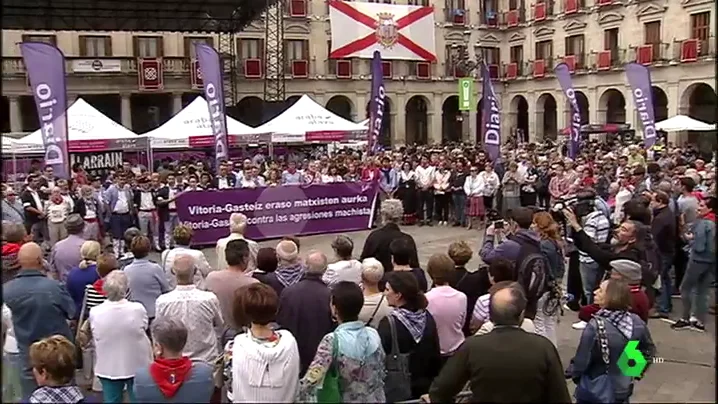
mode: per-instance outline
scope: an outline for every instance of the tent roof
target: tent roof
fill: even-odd
[[[666,132],[693,131],[707,131],[716,130],[716,124],[710,124],[694,119],[684,115],[678,115],[656,123],[656,129],[665,131]]]
[[[213,136],[207,101],[201,96],[197,96],[193,101],[180,111],[164,124],[157,128],[142,135],[146,136],[167,139],[185,139],[193,137],[209,136]],[[227,127],[228,135],[241,135],[258,133],[255,129],[227,116]]]
[[[307,95],[303,95],[300,99],[289,108],[281,114],[258,128],[256,129],[265,132],[295,135],[303,135],[309,132],[338,132],[361,131],[366,132],[366,127],[361,124],[352,122],[341,117],[335,114],[318,104]]]
[[[130,139],[137,138],[138,135],[106,116],[81,98],[78,98],[67,110],[68,130],[69,128],[68,141],[114,140],[115,139]],[[38,130],[22,138],[17,140],[17,143],[31,145],[44,145],[41,129]]]

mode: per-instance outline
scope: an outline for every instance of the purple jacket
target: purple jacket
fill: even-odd
[[[498,259],[504,259],[510,261],[517,261],[522,246],[516,241],[507,239],[494,247],[494,236],[486,235],[484,242],[479,254],[481,258],[485,263],[490,265],[493,260]],[[514,237],[520,239],[524,239],[538,243],[540,242],[540,236],[535,232],[531,230],[520,229],[515,235]]]

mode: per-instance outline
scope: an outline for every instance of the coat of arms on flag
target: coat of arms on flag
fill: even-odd
[[[395,5],[379,3],[332,1],[328,3],[330,8],[331,42],[330,58],[335,59],[356,57],[361,58],[372,58],[374,51],[380,51],[383,59],[436,61],[435,42],[434,7]]]

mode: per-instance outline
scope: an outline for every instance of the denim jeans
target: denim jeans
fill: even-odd
[[[604,271],[600,268],[599,264],[594,261],[589,263],[580,262],[580,271],[582,287],[588,305],[593,303],[594,296],[593,295],[594,290],[598,287],[600,282],[603,277]]]
[[[708,308],[708,293],[713,276],[715,263],[698,262],[689,260],[680,288],[683,307],[683,319],[688,320],[692,313],[700,322],[704,323]]]
[[[103,403],[123,403],[123,391],[126,389],[128,393],[130,403],[136,403],[134,395],[133,386],[134,378],[122,379],[117,379],[113,380],[100,377],[100,381],[102,385],[103,393]]]
[[[453,205],[455,214],[455,218],[456,222],[462,226],[467,226],[466,215],[466,196],[463,191],[457,191],[452,194],[453,200]]]
[[[34,377],[32,368],[29,363],[29,358],[28,354],[21,352],[19,354],[19,359],[21,370],[20,377],[20,381],[22,393],[23,397],[29,397],[32,393],[38,387],[36,381]]]
[[[672,311],[672,302],[671,298],[672,292],[672,273],[674,257],[674,254],[667,255],[661,254],[661,263],[662,265],[660,274],[661,284],[661,288],[658,303],[658,310],[660,313],[667,314]]]

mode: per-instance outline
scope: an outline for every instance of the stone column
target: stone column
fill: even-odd
[[[182,93],[172,93],[173,99],[172,110],[172,114],[173,116],[180,112],[182,109]]]
[[[121,115],[122,125],[128,129],[133,130],[132,120],[131,105],[131,94],[127,93],[121,95]]]
[[[392,114],[395,118],[393,122],[394,124],[392,128],[392,147],[400,145],[405,145],[407,136],[406,133],[406,98],[405,94],[397,94],[396,101],[393,106]]]
[[[543,141],[546,136],[544,129],[545,119],[545,111],[543,103],[542,105],[535,105],[535,110],[534,114],[535,118],[533,124],[533,128],[529,136],[529,142]],[[529,111],[531,108],[529,105]]]
[[[9,112],[10,128],[11,132],[23,132],[23,128],[22,115],[20,107],[19,97],[15,96],[9,98]]]
[[[668,111],[668,118],[675,116],[679,114],[683,114],[687,115],[688,111],[682,111],[680,96],[678,85],[678,83],[669,83],[666,96],[667,96],[668,103],[667,107]]]
[[[430,104],[434,107],[431,111],[427,111],[428,141],[429,144],[441,144],[443,139],[442,126],[443,111],[442,110],[443,105],[441,93],[436,93],[433,98],[433,102]]]
[[[589,89],[586,95],[589,102],[589,124],[595,124],[604,123],[606,118],[605,114],[606,112],[604,108],[599,104],[600,100],[596,87]]]
[[[477,112],[474,108],[474,110],[468,112],[468,125],[467,129],[464,133],[463,141],[473,144],[477,143],[477,137],[478,125]]]

